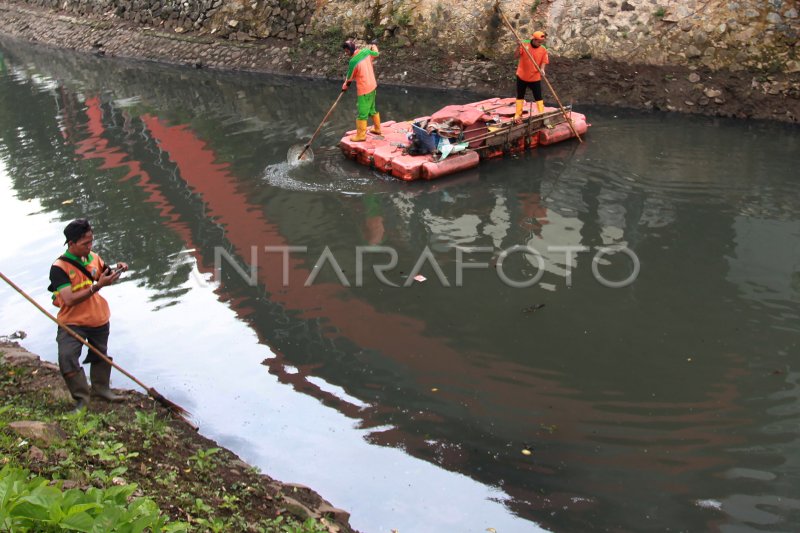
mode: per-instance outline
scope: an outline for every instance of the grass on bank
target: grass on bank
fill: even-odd
[[[325,520],[298,519],[283,505],[281,492],[269,494],[256,471],[242,463],[232,464],[230,451],[188,443],[171,421],[155,410],[137,409],[127,403],[99,412],[92,409],[70,414],[71,402],[35,385],[41,369],[7,364],[0,356],[0,519],[0,531],[170,532],[183,531],[243,531],[299,533],[322,533],[337,530]],[[55,424],[63,430],[66,438],[32,442],[8,428],[13,421],[37,421]],[[230,472],[238,470],[242,475],[232,478]]]

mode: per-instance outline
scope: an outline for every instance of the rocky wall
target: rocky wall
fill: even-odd
[[[776,73],[791,73],[800,71],[798,40],[800,36],[800,22],[796,0],[685,0],[680,2],[660,0],[578,0],[553,2],[548,19],[552,45],[561,53],[573,57],[592,57],[655,65],[683,64],[709,67],[713,70],[725,68],[732,70],[752,69]]]
[[[177,33],[194,32],[213,35],[239,41],[247,41],[272,37],[290,40],[304,36],[310,29],[308,25],[316,7],[315,0],[179,0],[18,0],[22,3],[63,11],[80,16],[112,16],[138,24],[172,30]]]
[[[750,69],[774,73],[800,73],[800,19],[796,0],[548,0],[475,0],[463,2],[435,0],[320,0],[311,24],[316,28],[339,28],[344,34],[373,38],[393,39],[399,45],[434,44],[446,51],[467,48],[478,58],[495,58],[509,53],[516,41],[498,13],[503,13],[524,39],[537,29],[548,32],[548,46],[557,56],[573,58],[593,58],[649,65],[683,65],[732,70]]]
[[[108,16],[174,31],[219,36],[238,41],[273,38],[295,41],[307,39],[333,48],[342,37],[355,37],[364,40],[378,39],[382,45],[419,48],[435,53],[479,60],[508,57],[516,41],[499,14],[503,13],[524,38],[536,29],[548,32],[548,47],[554,55],[567,58],[591,58],[647,65],[674,65],[787,74],[800,73],[800,19],[796,0],[523,0],[301,0],[17,0],[22,2],[85,16]]]

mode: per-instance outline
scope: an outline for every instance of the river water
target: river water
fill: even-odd
[[[346,95],[313,146],[314,161],[297,166],[286,163],[289,149],[308,140],[340,89],[334,83],[244,74],[233,75],[80,56],[1,42],[0,166],[1,270],[44,304],[49,264],[63,251],[61,230],[68,220],[85,215],[96,227],[95,249],[108,261],[126,260],[132,268],[120,284],[103,291],[113,310],[110,352],[127,370],[194,414],[202,432],[279,479],[307,484],[352,514],[351,524],[364,532],[664,530],[784,531],[800,529],[800,370],[797,363],[800,326],[800,130],[795,126],[580,107],[593,125],[582,144],[573,141],[490,162],[457,177],[430,183],[402,183],[345,160],[335,145],[354,118],[354,95]],[[0,287],[0,334],[26,330],[25,347],[55,362],[54,327],[8,287]],[[384,120],[423,116],[445,105],[480,100],[475,95],[382,87],[378,101]],[[136,387],[115,374],[115,386]]]

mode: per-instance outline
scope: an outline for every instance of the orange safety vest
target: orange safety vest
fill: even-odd
[[[68,286],[63,285],[53,290],[53,305],[59,307],[58,318],[62,323],[69,325],[91,327],[99,327],[109,322],[110,316],[110,309],[107,301],[97,291],[86,300],[71,306],[65,304],[59,292]],[[81,270],[74,265],[59,258],[52,264],[67,274],[70,280],[70,287],[73,292],[89,287],[99,278],[105,265],[99,255],[90,252],[88,262],[82,263],[87,271],[92,275],[92,279],[88,278]]]
[[[518,68],[515,74],[522,80],[528,82],[540,81],[541,77],[537,69],[532,63],[530,59],[521,46],[519,46],[518,50],[520,57]],[[539,67],[549,64],[549,58],[546,48],[542,46],[535,48],[530,43],[526,43],[525,46]]]

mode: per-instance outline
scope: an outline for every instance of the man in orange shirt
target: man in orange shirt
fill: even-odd
[[[355,81],[357,86],[357,107],[358,113],[356,123],[356,134],[349,139],[356,142],[366,140],[367,126],[367,119],[371,117],[373,122],[373,127],[369,132],[376,135],[381,135],[381,126],[380,115],[377,111],[375,106],[377,83],[373,68],[373,57],[379,57],[377,46],[373,44],[368,47],[357,50],[354,40],[348,40],[343,43],[342,47],[349,58],[348,70],[345,81],[342,87],[343,92],[347,90],[351,82]]]
[[[530,86],[537,106],[538,112],[542,113],[544,109],[541,84],[542,77],[545,73],[545,67],[549,62],[547,50],[543,45],[546,35],[543,31],[535,31],[531,39],[518,47],[516,54],[520,59],[516,73],[516,101],[515,120],[522,116],[525,100],[524,100],[526,89]],[[536,65],[533,64],[525,49],[529,52]]]
[[[53,292],[53,304],[59,308],[58,319],[84,338],[102,353],[107,354],[110,312],[108,302],[98,293],[102,288],[114,283],[129,266],[125,263],[118,263],[113,270],[97,254],[92,252],[93,232],[89,222],[83,218],[69,222],[64,231],[68,248],[51,266],[49,291]],[[122,401],[110,388],[110,377],[112,366],[89,350],[85,362],[90,363],[91,391],[79,359],[83,345],[60,326],[57,333],[59,367],[78,410],[87,407],[91,394],[109,401]]]

